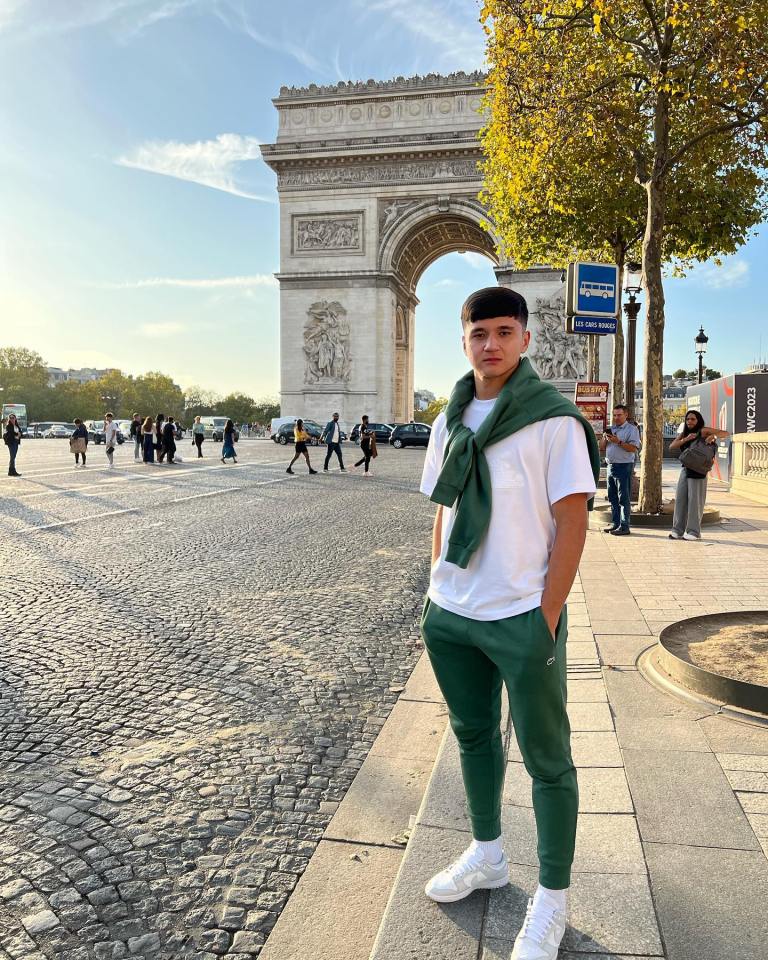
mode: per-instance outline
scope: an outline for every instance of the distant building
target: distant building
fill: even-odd
[[[757,363],[750,364],[744,369],[743,373],[745,374],[768,373],[768,362],[759,362]]]
[[[681,404],[685,403],[686,391],[686,387],[670,379],[669,385],[666,382],[662,392],[662,401],[664,411],[670,412],[678,408]],[[635,415],[638,420],[642,417],[643,409],[643,389],[642,382],[638,382],[635,388]],[[686,383],[687,386],[688,380],[680,383]]]
[[[91,368],[69,369],[65,371],[61,368],[49,367],[47,369],[49,379],[47,384],[52,387],[59,383],[67,381],[75,381],[81,384],[97,380],[113,371],[116,368],[101,369]]]

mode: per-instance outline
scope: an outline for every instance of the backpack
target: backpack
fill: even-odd
[[[717,451],[717,445],[708,443],[699,434],[680,455],[679,460],[685,468],[705,477],[712,468]]]

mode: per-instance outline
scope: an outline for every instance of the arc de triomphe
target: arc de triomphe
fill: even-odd
[[[532,344],[530,354],[541,375],[569,392],[586,370],[585,340],[564,334],[561,273],[545,267],[522,271],[498,262],[494,230],[477,198],[481,185],[478,138],[483,74],[460,74],[283,89],[274,101],[280,120],[275,144],[261,146],[264,159],[277,174],[280,211],[281,410],[283,414],[311,417],[323,422],[337,409],[343,421],[355,422],[364,411],[377,421],[404,422],[413,416],[416,286],[423,271],[440,256],[451,251],[476,251],[493,260],[498,283],[519,289],[529,303]],[[610,343],[604,343],[600,368],[608,370]],[[455,326],[446,330],[446,337],[460,337],[457,302]]]

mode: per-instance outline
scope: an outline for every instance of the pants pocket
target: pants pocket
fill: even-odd
[[[555,631],[554,636],[543,614],[541,606],[534,609],[534,614],[538,616],[541,628],[545,633],[551,647],[551,653],[548,657],[546,662],[549,667],[554,664],[557,650],[557,645],[559,629],[562,618],[562,614]]]

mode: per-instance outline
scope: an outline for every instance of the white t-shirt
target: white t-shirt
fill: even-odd
[[[117,441],[118,425],[113,421],[105,421],[105,446],[116,446]]]
[[[432,567],[428,597],[442,608],[473,620],[490,621],[513,616],[539,607],[556,530],[551,506],[561,499],[576,492],[592,496],[596,490],[584,428],[574,417],[562,416],[534,423],[484,449],[492,482],[492,511],[488,531],[465,569],[444,560],[454,519],[454,508],[442,507],[441,556]],[[434,489],[441,470],[448,432],[444,412],[434,422],[422,476],[420,491],[429,496]],[[463,423],[475,432],[493,408],[495,400],[472,400],[463,413]]]

